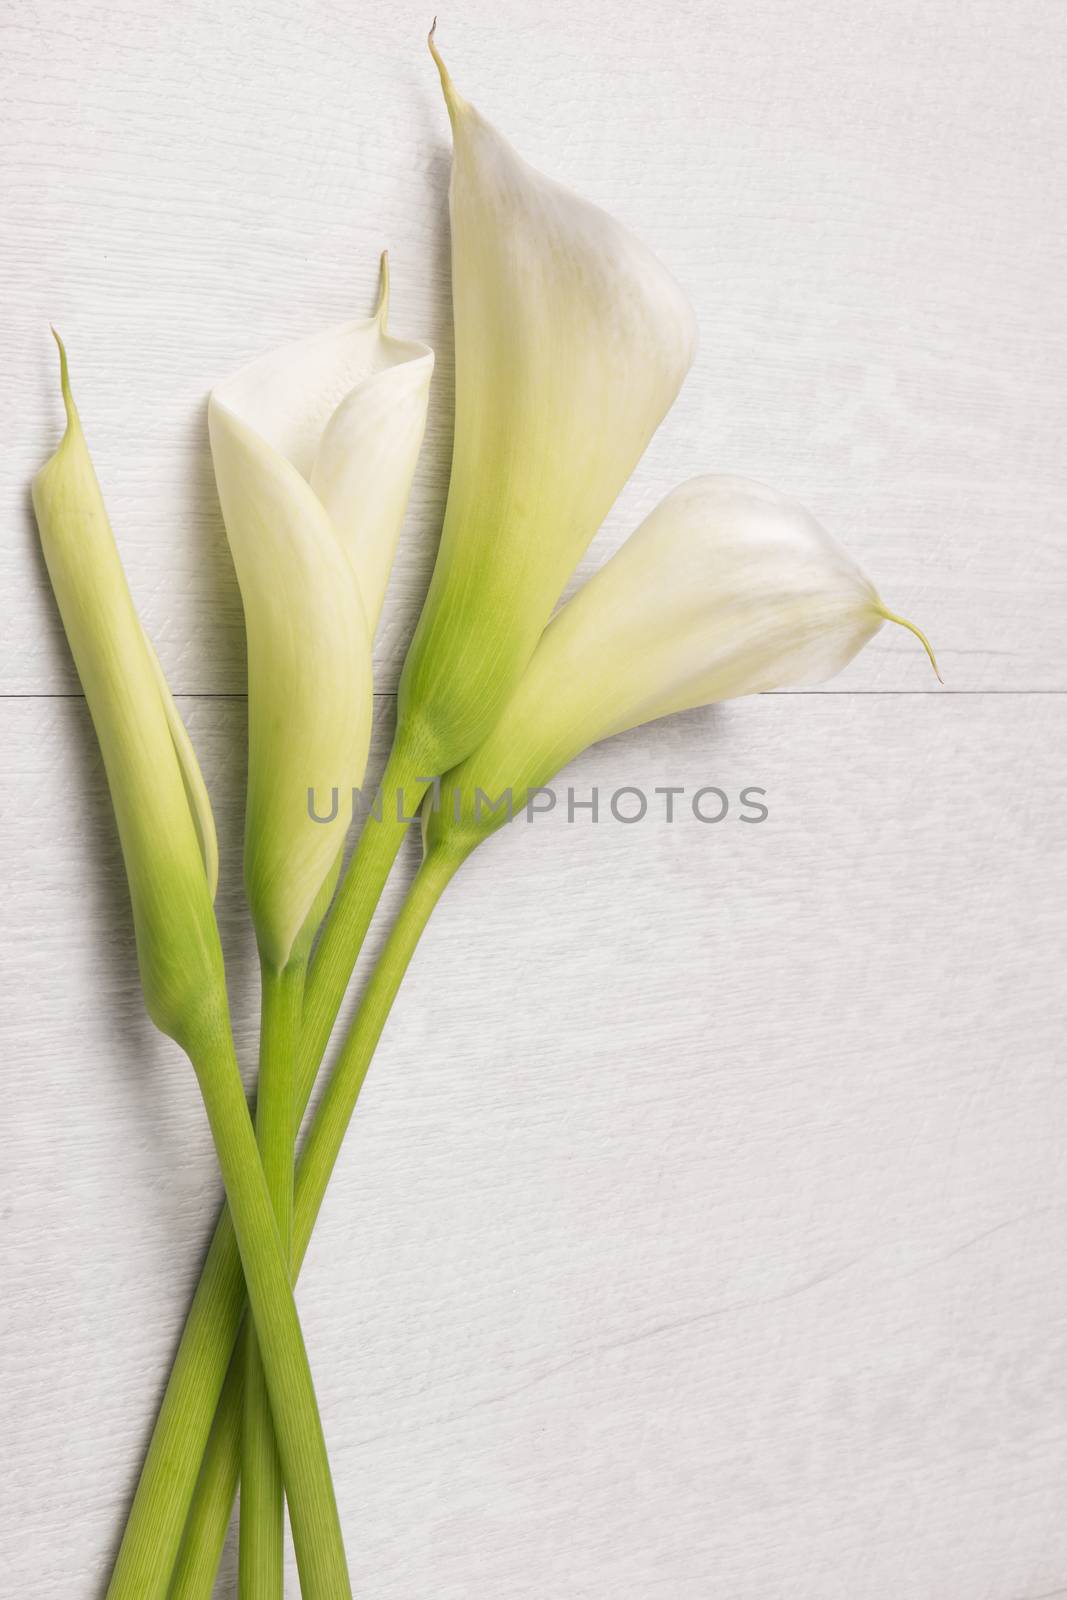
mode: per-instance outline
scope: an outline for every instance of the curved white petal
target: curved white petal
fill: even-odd
[[[365,380],[338,406],[323,433],[309,480],[346,546],[358,578],[371,635],[376,631],[423,436],[433,356],[422,346],[404,346],[426,352],[403,360]]]
[[[217,484],[244,605],[248,651],[249,763],[244,877],[261,950],[272,965],[284,965],[340,855],[351,814],[352,790],[362,784],[369,740],[372,702],[371,635],[380,611],[423,434],[433,355],[425,345],[393,338],[385,327],[388,280],[383,257],[382,296],[375,317],[343,325],[263,357],[216,387],[209,402],[209,424]]]
[[[693,479],[668,495],[623,546],[585,586],[546,631],[544,647],[574,729],[583,745],[674,711],[777,688],[823,682],[842,669],[882,625],[883,613],[876,591],[857,564],[802,505],[764,486],[732,476],[708,476]],[[581,681],[570,678],[568,664],[581,668]]]
[[[261,951],[277,967],[283,966],[320,888],[340,850],[351,814],[350,791],[362,783],[370,732],[372,696],[370,640],[354,567],[321,503],[295,468],[227,407],[216,392],[209,403],[210,436],[217,483],[244,608],[248,659],[249,736],[244,868],[246,888]],[[334,790],[339,800],[337,815],[324,823],[315,822],[308,805],[311,790],[316,814],[329,814]]]
[[[527,660],[573,569],[678,392],[695,350],[693,311],[672,277],[648,249],[605,213],[533,170],[456,90],[437,57],[453,131],[454,151],[450,198],[456,363],[456,410],[452,474],[438,560],[401,683],[400,719],[436,767],[459,760],[486,733]]]
[[[255,360],[215,388],[214,399],[236,415],[315,489],[351,557],[363,592],[364,608],[372,633],[376,627],[423,437],[434,355],[426,344],[396,338],[387,331],[388,263],[383,254],[379,306],[373,317],[336,326]]]
[[[504,818],[487,813],[471,833],[475,789],[496,797],[509,788],[518,807],[528,789],[545,783],[581,750],[605,737],[673,712],[760,691],[823,682],[841,670],[891,616],[862,570],[801,505],[765,487],[733,476],[707,476],[693,480],[670,493],[627,542],[552,620],[493,731],[475,753],[441,781],[446,804],[427,820],[428,838],[439,843],[492,831]],[[455,824],[446,796],[457,787],[464,798],[462,823]]]

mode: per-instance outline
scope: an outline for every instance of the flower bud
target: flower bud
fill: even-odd
[[[142,985],[149,1014],[159,1028],[190,1050],[226,1012],[222,959],[212,904],[217,876],[217,847],[210,805],[196,759],[158,661],[136,614],[71,392],[65,351],[57,335],[67,427],[60,445],[33,480],[32,497],[48,572],[99,742],[117,822],[131,896]]]

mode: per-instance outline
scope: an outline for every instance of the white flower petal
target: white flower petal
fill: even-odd
[[[478,815],[471,801],[477,789],[495,798],[508,789],[520,808],[527,790],[544,784],[580,751],[603,738],[673,712],[762,691],[822,682],[840,672],[887,620],[901,621],[888,612],[862,570],[801,505],[761,485],[725,475],[693,479],[667,496],[628,541],[552,620],[492,732],[479,748],[441,781],[446,803],[426,820],[428,842],[466,850],[501,823],[505,813]],[[457,788],[463,798],[457,824],[448,796]]]
[[[374,317],[344,324],[286,346],[250,363],[214,389],[214,399],[238,417],[313,486],[349,551],[363,592],[365,611],[372,633],[376,627],[423,436],[434,356],[426,344],[396,338],[387,331],[388,261],[383,253],[379,305]]]
[[[383,261],[383,300],[375,317],[318,335],[256,361],[212,391],[209,422],[217,484],[244,605],[248,649],[249,760],[244,876],[261,950],[274,965],[283,965],[342,849],[351,814],[351,792],[363,783],[372,711],[371,633],[381,607],[423,432],[433,356],[426,346],[394,339],[385,332],[386,280]]]
[[[650,251],[605,213],[533,170],[455,89],[437,57],[455,140],[450,199],[456,362],[456,412],[452,473],[442,539],[429,594],[405,667],[399,715],[424,754],[437,768],[461,758],[489,730],[575,566],[678,392],[695,350],[693,311],[671,276]]]
[[[261,951],[277,968],[283,966],[322,883],[339,852],[350,820],[350,790],[362,784],[370,733],[372,697],[370,640],[354,568],[317,496],[286,458],[274,451],[215,395],[209,406],[211,444],[220,498],[244,607],[248,658],[249,738],[245,842],[245,883]],[[309,789],[319,813],[329,813],[333,790],[340,797],[337,817],[318,824],[309,812]]]

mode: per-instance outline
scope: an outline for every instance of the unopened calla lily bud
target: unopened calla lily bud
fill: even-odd
[[[377,315],[316,335],[256,361],[213,390],[208,409],[215,475],[244,606],[248,652],[249,764],[244,877],[261,952],[274,967],[283,967],[328,875],[338,861],[350,816],[350,793],[363,782],[371,724],[372,694],[371,637],[379,615],[422,438],[434,355],[425,345],[392,337],[386,330],[387,281],[384,258],[382,292]]]
[[[399,735],[421,759],[423,772],[440,771],[466,755],[489,731],[580,558],[675,398],[693,357],[696,339],[694,313],[675,281],[650,251],[607,214],[534,171],[455,89],[430,37],[453,130],[454,152],[450,192],[456,379],[454,451],[444,526],[431,586],[404,669],[398,709]]]
[[[731,476],[705,476],[690,481],[668,495],[627,542],[552,620],[494,729],[478,750],[442,779],[440,807],[425,809],[426,843],[462,856],[507,819],[509,807],[491,808],[501,795],[509,795],[511,814],[584,748],[604,738],[673,712],[763,691],[821,683],[842,670],[888,619],[911,629],[930,648],[918,630],[889,612],[858,565],[801,505],[763,486]]]
[[[157,1026],[189,1050],[226,1015],[222,960],[212,903],[217,875],[217,848],[210,806],[196,758],[157,659],[136,614],[70,388],[66,354],[58,338],[67,429],[57,450],[33,480],[32,495],[46,565],[101,749],[120,836],[133,909],[139,965],[147,1009]]]

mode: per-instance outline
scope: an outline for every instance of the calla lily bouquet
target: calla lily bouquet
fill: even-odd
[[[260,1071],[253,1121],[234,1051],[213,897],[219,862],[208,794],[160,665],[134,611],[60,351],[66,433],[32,486],[48,572],[104,757],[127,872],[144,997],[151,1017],[192,1061],[217,1149],[227,1199],[190,1310],[107,1591],[111,1600],[209,1597],[240,1484],[239,1587],[246,1600],[274,1600],[283,1594],[283,1517],[288,1505],[302,1592],[311,1600],[338,1600],[351,1593],[341,1528],[293,1286],[373,1053],[414,948],[442,892],[467,856],[582,750],[618,732],[689,707],[832,678],[893,616],[858,566],[801,506],[770,489],[732,476],[698,476],[669,494],[611,560],[554,616],[562,590],[679,390],[695,353],[695,320],[683,292],[653,254],[604,213],[534,171],[455,89],[430,35],[455,142],[450,198],[457,381],[452,471],[437,563],[401,678],[395,739],[379,796],[342,877],[349,811],[335,803],[324,821],[308,797],[352,792],[363,784],[373,713],[371,648],[423,435],[434,355],[424,344],[389,333],[387,261],[376,313],[265,356],[211,390],[208,427],[219,496],[244,607],[248,660],[248,773],[243,877],[262,965]],[[330,1071],[305,1138],[298,1135],[363,939],[409,822],[420,806],[424,856]]]

